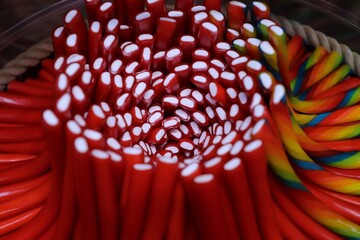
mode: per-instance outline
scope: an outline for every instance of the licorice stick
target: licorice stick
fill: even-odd
[[[27,82],[23,83],[18,81],[11,81],[7,86],[7,91],[11,93],[21,94],[33,96],[46,97],[53,95],[53,90],[51,89],[40,87],[36,87],[32,85],[25,83]]]
[[[101,0],[86,0],[85,2],[85,6],[88,19],[90,24],[96,20],[97,20],[97,11],[101,4]]]
[[[148,164],[141,163],[137,163],[132,166],[130,177],[129,187],[128,202],[125,212],[123,215],[124,220],[121,229],[121,239],[137,239],[140,237],[144,222],[144,216],[146,212],[148,204],[147,198],[149,197],[153,175],[153,169],[152,165]]]
[[[121,192],[119,212],[120,216],[123,216],[125,212],[128,202],[128,195],[130,190],[130,186],[131,168],[132,170],[134,164],[139,163],[144,163],[144,153],[141,149],[128,147],[130,148],[127,148],[123,149],[123,155],[122,155],[125,162],[125,166],[123,180],[123,184]],[[122,224],[122,222],[119,223]]]
[[[245,21],[247,12],[247,7],[244,3],[237,1],[231,1],[227,6],[227,24],[228,28],[231,28],[235,30],[240,31],[242,25]]]
[[[160,17],[157,23],[157,27],[155,37],[156,37],[155,48],[156,50],[161,51],[168,49],[173,39],[175,30],[177,25],[176,20],[166,17]]]
[[[170,218],[169,224],[166,236],[167,239],[171,239],[178,240],[184,239],[185,233],[185,223],[186,205],[185,190],[183,185],[180,180],[178,181],[175,188],[174,193],[174,197]]]
[[[109,154],[101,150],[96,149],[91,151],[91,156],[94,168],[97,210],[97,213],[99,217],[100,231],[100,239],[116,239],[118,234],[117,225],[118,221],[115,186],[111,173],[112,167],[110,156]]]
[[[0,203],[2,209],[7,209],[7,211],[3,211],[0,216],[0,220],[5,220],[13,217],[17,215],[38,207],[45,202],[48,195],[51,187],[51,182],[49,178],[39,185],[21,195],[15,196],[12,198],[5,200]]]
[[[296,239],[302,239],[304,240],[309,238],[291,221],[276,203],[274,203],[274,210],[275,218],[277,222],[282,235],[285,238],[291,238],[296,237]]]
[[[193,195],[192,199],[195,209],[193,209],[195,215],[197,215],[197,224],[200,229],[201,236],[207,239],[219,239],[224,238],[228,239],[228,235],[226,231],[225,221],[224,220],[223,215],[219,207],[221,203],[219,193],[219,188],[222,187],[212,174],[203,174],[194,178],[192,185],[192,190],[191,192]]]
[[[174,192],[174,188],[176,185],[176,179],[178,171],[178,164],[176,159],[172,158],[160,157],[157,162],[157,166],[156,170],[154,174],[152,193],[150,194],[149,201],[148,210],[144,226],[143,235],[143,239],[161,239],[165,236],[166,232],[166,225],[170,218],[171,208],[171,200],[173,196]]]
[[[115,15],[120,24],[124,24],[127,23],[127,11],[125,11],[125,0],[114,0],[113,3],[114,3],[114,7]]]
[[[269,208],[271,201],[270,189],[268,184],[266,180],[267,172],[266,160],[267,160],[264,150],[262,147],[264,143],[260,140],[254,140],[249,143],[244,147],[243,156],[244,161],[247,172],[249,172],[248,178],[251,189],[251,193],[256,206],[255,210],[257,214],[257,220],[259,223],[261,231],[261,235],[266,239],[282,239],[279,229],[275,221],[270,220],[274,218],[274,214],[273,210]]]
[[[41,209],[41,207],[37,207],[39,208],[32,209],[28,211],[18,215],[14,217],[0,222],[0,237],[9,233],[16,230],[25,224],[33,218]]]
[[[89,47],[91,50],[92,51],[88,51],[88,54],[89,62],[92,63],[100,56],[100,44],[102,36],[102,31],[103,31],[102,27],[98,21],[95,21],[91,23],[88,34],[88,39]]]
[[[191,187],[193,179],[197,176],[199,176],[202,172],[199,164],[197,163],[191,163],[182,170],[180,174],[181,174],[181,179],[185,189],[185,194],[187,201],[187,208],[190,208],[189,209],[186,215],[186,225],[185,236],[190,239],[196,239],[196,236],[200,233],[197,233],[195,227],[196,221],[200,221],[201,220],[192,219],[197,216],[195,215],[194,217],[193,209],[197,208],[196,207],[192,198],[192,187]],[[192,223],[194,224],[190,224],[190,222]]]
[[[224,165],[223,170],[223,175],[228,193],[231,198],[232,205],[235,212],[235,216],[237,220],[237,225],[240,229],[241,237],[248,239],[260,239],[260,234],[256,220],[255,211],[252,200],[244,165],[243,161],[239,158],[236,157],[231,159]]]
[[[65,132],[65,136],[67,144],[66,146],[65,161],[64,178],[62,192],[62,199],[60,212],[55,233],[55,238],[60,239],[65,239],[69,238],[72,232],[76,214],[77,214],[78,210],[76,206],[76,193],[74,181],[74,154],[73,156],[74,148],[72,144],[78,136],[79,137],[81,133],[81,129],[78,124],[74,121],[71,120],[67,122]]]
[[[5,186],[0,187],[1,191],[0,196],[0,202],[2,202],[21,194],[22,194],[32,189],[33,189],[41,184],[49,178],[49,173],[47,173],[40,176],[31,179],[16,183],[12,184],[9,184]]]
[[[219,194],[221,203],[224,221],[227,223],[226,228],[228,235],[230,239],[239,239],[239,232],[236,224],[235,217],[228,194],[223,186],[219,190]],[[209,173],[213,174],[217,178],[219,178],[219,184],[222,186],[224,183],[221,178],[222,168],[225,162],[229,156],[230,149],[232,148],[232,144],[226,144],[217,149],[217,155],[220,157],[216,157],[204,163],[204,173]]]
[[[6,127],[0,127],[0,142],[3,143],[20,142],[24,142],[43,139],[45,136],[45,132],[43,128],[35,125],[36,126],[28,126],[10,127],[12,128]]]
[[[1,107],[5,107],[17,109],[25,109],[23,108],[37,110],[52,107],[52,98],[50,97],[46,97],[30,96],[14,94],[6,92],[1,92],[0,95],[0,105]]]
[[[64,22],[66,30],[71,34],[76,34],[78,38],[78,45],[80,54],[85,55],[86,53],[88,41],[87,38],[88,31],[84,20],[81,14],[78,10],[71,10],[65,15],[64,20]]]
[[[76,173],[74,177],[79,209],[79,213],[81,218],[82,230],[82,239],[98,239],[99,235],[98,223],[96,209],[95,197],[94,176],[93,171],[92,164],[90,160],[90,156],[89,147],[84,137],[79,137],[75,139],[74,146],[75,149],[74,154],[74,173]]]
[[[48,197],[43,207],[39,213],[30,221],[17,231],[10,234],[4,239],[24,239],[35,238],[47,229],[55,220],[58,214],[60,203],[61,190],[63,170],[63,166],[61,166],[61,162],[63,155],[60,149],[63,149],[62,140],[61,125],[58,117],[50,110],[46,110],[43,114],[43,118],[47,131],[49,142],[49,149],[51,149],[52,158],[51,163],[53,174],[52,183],[52,187]]]
[[[30,160],[25,162],[18,166],[2,170],[0,175],[0,179],[1,181],[0,185],[5,185],[30,179],[30,178],[35,177],[43,173],[47,170],[49,169],[49,167],[48,152],[45,152]]]

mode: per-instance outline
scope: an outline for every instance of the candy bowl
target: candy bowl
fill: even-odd
[[[53,28],[49,37],[6,63],[0,71],[0,78],[4,91],[0,92],[0,210],[0,236],[4,239],[293,239],[335,239],[360,237],[359,201],[360,187],[358,133],[359,86],[360,57],[348,47],[307,26],[271,13],[269,5],[263,2],[250,2],[206,0],[202,4],[187,0],[168,2],[161,0],[120,0],[109,2],[85,0],[81,9],[76,8],[81,1],[56,5],[60,12],[66,9],[59,24]],[[46,12],[47,16],[57,9],[52,6]]]

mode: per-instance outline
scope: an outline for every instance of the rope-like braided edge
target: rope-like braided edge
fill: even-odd
[[[348,46],[339,43],[336,39],[327,36],[321,32],[315,30],[307,25],[303,25],[296,21],[287,19],[281,16],[272,16],[272,19],[279,23],[290,36],[299,35],[309,44],[313,46],[323,46],[329,51],[336,51],[343,55],[345,61],[353,70],[356,75],[360,76],[360,55],[357,53],[352,51]],[[13,80],[18,76],[22,74],[30,67],[36,66],[40,61],[48,56],[53,52],[53,48],[50,37],[49,37],[36,44],[10,61],[0,69],[0,92],[4,89],[9,82]]]
[[[50,36],[49,37],[36,44],[31,47],[26,51],[20,54],[16,57],[4,65],[2,69],[0,69],[0,91],[2,91],[10,81],[14,80],[16,77],[26,72],[29,67],[33,67],[37,65],[40,61],[48,56],[53,52],[53,48]]]

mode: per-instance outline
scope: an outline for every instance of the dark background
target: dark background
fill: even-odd
[[[65,0],[61,1],[57,0],[0,0],[0,67],[7,61],[37,42],[41,39],[49,35],[53,28],[61,23],[62,17],[68,6],[63,5],[81,6],[83,0]],[[360,0],[265,0],[270,6],[273,13],[285,16],[290,19],[294,19],[304,24],[306,24],[335,38],[340,42],[348,45],[355,51],[360,52]],[[40,18],[38,11],[47,8],[49,9],[40,13],[45,16]],[[22,28],[13,28],[16,24]],[[26,20],[28,16],[33,16],[31,19]],[[242,2],[251,2],[246,0]],[[34,16],[36,12],[38,15]],[[20,25],[18,23],[23,21]],[[6,35],[3,34],[7,31]]]

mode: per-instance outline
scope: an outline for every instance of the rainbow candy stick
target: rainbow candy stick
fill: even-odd
[[[352,151],[360,151],[360,138],[354,138],[356,139],[342,140],[327,142],[318,142],[322,145],[332,149],[336,149],[339,151],[349,152]]]
[[[318,47],[309,55],[307,59],[302,62],[298,68],[296,76],[296,78],[290,81],[290,88],[292,91],[294,95],[298,95],[306,73],[306,71],[316,64],[328,54],[327,50],[323,47],[319,46],[321,47]]]
[[[259,84],[261,87],[263,92],[268,95],[269,94],[272,92],[277,82],[273,75],[269,72],[265,72],[267,71],[260,73],[258,77]]]
[[[310,69],[309,70],[305,76],[304,80],[302,83],[301,87],[301,91],[309,89],[312,86],[321,80],[340,66],[340,65],[343,61],[343,57],[337,52],[334,51],[327,55],[319,62]]]
[[[251,57],[252,59],[256,60],[260,60],[260,52],[259,48],[261,41],[260,39],[256,38],[249,38],[247,39],[246,40],[246,46],[247,52]]]
[[[279,66],[277,54],[275,50],[271,44],[267,41],[262,41],[259,47],[260,51],[261,58],[263,63],[266,67],[273,75],[277,81],[281,82],[282,80],[281,75],[279,71]]]
[[[347,139],[358,137],[360,134],[360,123],[358,122],[354,122],[356,123],[351,123],[347,125],[324,126],[317,126],[307,127],[303,129],[306,134],[312,139],[315,141],[333,141]]]
[[[322,99],[305,101],[300,99],[296,97],[290,97],[290,102],[292,106],[296,111],[304,113],[313,114],[318,114],[350,106],[360,102],[360,87],[358,87],[337,95]]]
[[[355,88],[360,87],[360,78],[350,77],[345,80],[342,81],[333,87],[326,91],[316,96],[316,98],[326,98],[340,93],[349,91],[351,89]]]
[[[323,146],[312,139],[308,136],[298,124],[292,116],[290,116],[291,120],[292,128],[296,136],[299,143],[304,150],[311,156],[327,156],[332,155],[338,153],[336,150],[327,148],[328,147]]]
[[[276,25],[277,25],[276,23],[269,19],[263,19],[259,21],[257,25],[258,35],[262,37],[262,39],[267,40],[269,40],[269,27]]]
[[[251,38],[255,38],[257,37],[257,33],[255,28],[254,28],[252,24],[248,23],[244,23],[241,27],[241,35],[244,39]]]
[[[300,222],[303,223],[298,225],[304,233],[308,235],[310,239],[317,239],[340,240],[340,237],[317,222],[308,215],[294,203],[286,193],[287,188],[286,188],[279,183],[276,178],[269,174],[269,180],[272,187],[271,189],[274,200],[284,208],[289,216],[296,222]]]
[[[302,37],[298,35],[294,35],[289,41],[287,45],[288,56],[290,64],[290,69],[303,57],[306,52],[306,48],[304,46],[304,41]]]
[[[298,206],[315,220],[325,226],[332,231],[337,233],[347,239],[360,239],[360,226],[357,224],[330,210],[329,208],[319,201],[309,193],[288,188],[286,191],[292,199]]]
[[[356,195],[360,195],[360,181],[358,180],[335,175],[327,172],[319,165],[310,158],[299,143],[296,135],[293,130],[289,111],[286,104],[286,98],[284,86],[278,84],[275,87],[270,103],[270,109],[285,148],[287,151],[293,163],[299,171],[311,181],[325,188],[338,192]]]
[[[346,65],[342,65],[337,69],[324,78],[310,89],[302,94],[301,93],[300,98],[305,100],[314,99],[318,99],[322,97],[321,94],[324,93],[335,86],[335,90],[336,88],[338,83],[342,81],[350,74],[352,70],[351,70],[350,66]]]
[[[360,152],[356,151],[346,152],[341,152],[339,148],[340,145],[335,145],[330,148],[324,145],[324,142],[316,142],[305,133],[292,118],[292,126],[300,144],[306,152],[312,159],[318,163],[324,164],[328,166],[336,167],[344,169],[356,169],[360,167]]]
[[[318,188],[318,190],[325,194],[326,194],[332,197],[337,199],[337,200],[351,204],[356,206],[360,206],[360,198],[359,196],[349,195],[341,193],[333,192],[333,191],[322,188]]]
[[[260,139],[264,144],[265,150],[268,160],[270,166],[277,176],[281,179],[283,183],[290,187],[293,187],[299,189],[305,189],[301,181],[296,174],[293,169],[289,161],[285,151],[279,138],[279,137],[273,132],[277,130],[271,128],[269,122],[264,119],[260,119],[253,127],[252,136],[256,139]]]
[[[293,112],[293,115],[296,121],[297,122],[304,127],[311,126],[317,126],[336,125],[345,124],[358,121],[360,120],[360,107],[359,105],[355,105],[349,107],[338,109],[334,111],[316,114],[305,114]]]
[[[274,25],[269,27],[269,41],[274,48],[277,54],[279,72],[280,72],[283,83],[288,89],[290,84],[289,73],[289,68],[290,70],[289,64],[287,48],[287,38],[286,34],[282,28],[278,26]]]
[[[323,165],[321,166],[327,171],[337,175],[351,178],[360,179],[360,169],[343,169],[331,167]]]
[[[234,49],[242,55],[246,55],[247,54],[246,43],[243,39],[235,39],[232,43],[232,48]]]
[[[306,183],[304,184],[311,193],[313,195],[318,199],[324,204],[329,207],[332,211],[336,212],[344,217],[345,217],[357,224],[360,224],[360,215],[357,213],[360,213],[360,206],[355,205],[344,201],[342,201],[325,193],[320,190],[322,189],[312,184]]]

